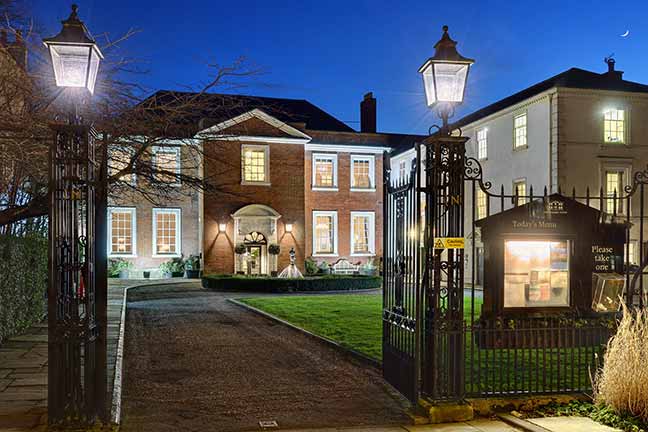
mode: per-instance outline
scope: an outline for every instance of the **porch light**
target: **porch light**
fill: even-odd
[[[435,45],[435,55],[427,60],[419,69],[419,73],[422,73],[428,107],[433,108],[437,103],[458,104],[463,102],[466,84],[470,65],[474,63],[473,59],[466,58],[460,55],[456,49],[457,42],[451,39],[448,34],[448,26],[443,26],[443,34],[441,38]]]
[[[42,40],[50,53],[56,81],[57,87],[68,87],[85,88],[93,94],[100,61],[104,58],[94,39],[90,37],[85,26],[77,16],[78,6],[73,4],[71,13],[67,20],[62,21],[63,27],[58,35]]]
[[[291,223],[286,223],[285,225],[285,229],[286,233],[291,233],[293,229],[293,224]]]
[[[222,233],[226,232],[227,226],[227,224],[225,223],[220,223],[219,226],[219,231]]]

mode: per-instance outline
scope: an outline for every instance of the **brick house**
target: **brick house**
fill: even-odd
[[[332,264],[343,258],[353,263],[362,263],[382,256],[383,153],[394,148],[413,144],[420,136],[376,132],[376,100],[370,92],[361,103],[361,131],[357,131],[305,100],[211,94],[203,95],[208,109],[195,119],[199,126],[194,138],[203,144],[202,177],[206,185],[204,192],[192,194],[162,207],[154,208],[146,203],[133,204],[126,196],[111,209],[109,225],[113,229],[109,243],[114,246],[121,241],[114,231],[130,234],[135,241],[126,240],[138,268],[151,267],[172,256],[202,253],[205,273],[229,273],[238,272],[269,274],[288,265],[290,248],[294,248],[299,268],[303,271],[305,259],[311,257],[317,262],[325,261]],[[269,246],[280,245],[280,253],[276,259],[268,253]],[[234,252],[237,245],[246,249],[246,260]],[[178,162],[181,158],[182,144],[177,148]],[[158,92],[155,97],[163,97],[166,92]]]

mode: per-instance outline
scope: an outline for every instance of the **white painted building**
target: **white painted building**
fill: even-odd
[[[592,196],[612,195],[632,183],[634,173],[645,170],[648,165],[648,85],[622,80],[622,71],[615,71],[613,60],[608,62],[608,72],[597,73],[575,68],[570,69],[463,117],[451,125],[455,129],[460,128],[463,135],[470,138],[466,145],[467,156],[478,159],[483,169],[483,179],[492,183],[492,193],[499,194],[502,186],[506,194],[512,194],[517,189],[520,195],[528,194],[532,186],[535,195],[542,195],[545,186],[550,194],[560,189],[567,195],[574,187],[578,195],[584,195],[589,187]],[[416,152],[411,148],[399,148],[393,152],[391,160],[392,176],[398,177],[407,174]],[[637,262],[639,231],[636,223],[631,232],[629,261]],[[476,210],[479,217],[486,216],[486,199],[477,196]],[[490,200],[490,215],[500,211],[500,201]],[[470,279],[471,258],[469,247],[466,251],[467,275]],[[472,239],[471,222],[466,224],[466,238]],[[638,214],[638,207],[630,210],[630,221]],[[472,208],[471,196],[466,196],[466,209]],[[481,244],[477,241],[478,250],[476,259],[480,262]],[[512,200],[506,200],[505,209],[513,205]],[[627,209],[619,208],[618,212],[625,216]]]

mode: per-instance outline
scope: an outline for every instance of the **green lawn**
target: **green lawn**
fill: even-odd
[[[271,297],[241,299],[240,301],[256,308],[260,309],[316,334],[332,339],[344,346],[363,353],[380,361],[382,357],[382,299],[381,295],[355,294],[348,295],[322,295]],[[464,305],[466,319],[470,320],[470,298],[465,298]],[[478,317],[481,299],[474,312]]]
[[[555,346],[543,349],[526,348],[508,349],[490,347],[478,348],[468,330],[465,341],[466,383],[468,392],[543,391],[558,390],[571,388],[584,390],[589,384],[589,372],[595,353],[602,354],[602,345],[595,343],[584,347],[574,348]],[[268,297],[240,299],[242,302],[262,310],[321,336],[334,340],[344,346],[358,351],[378,360],[382,361],[382,299],[381,295],[350,294],[346,295],[321,295]],[[466,321],[470,321],[470,298],[464,298],[464,316]],[[475,318],[479,317],[482,299],[477,299],[475,306]]]

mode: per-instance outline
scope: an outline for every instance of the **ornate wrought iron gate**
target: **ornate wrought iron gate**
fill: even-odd
[[[420,267],[420,235],[418,219],[420,215],[418,185],[419,173],[415,162],[407,179],[401,179],[395,185],[391,185],[388,164],[385,162],[385,188],[386,192],[384,202],[384,260],[383,264],[384,284],[383,309],[383,369],[385,379],[410,400],[417,401],[419,389],[421,295],[419,271]]]
[[[55,126],[55,139],[50,149],[49,280],[48,303],[49,338],[48,413],[50,424],[91,424],[98,416],[105,417],[106,370],[105,327],[99,325],[98,318],[106,317],[105,281],[97,280],[97,275],[105,275],[105,216],[98,191],[102,189],[99,179],[106,174],[95,155],[94,134],[88,126],[70,124]],[[98,204],[104,220],[98,222],[96,212]]]
[[[506,396],[583,392],[592,390],[589,375],[592,369],[602,358],[606,343],[614,329],[614,315],[588,320],[575,316],[553,319],[480,320],[482,288],[477,285],[479,264],[477,251],[480,233],[475,221],[496,213],[500,213],[528,202],[538,203],[542,209],[551,200],[546,187],[536,196],[532,188],[506,193],[503,185],[495,192],[490,182],[484,180],[480,162],[465,155],[466,138],[458,136],[432,137],[419,146],[408,177],[391,180],[388,156],[385,161],[383,335],[383,372],[385,379],[414,403],[421,396],[438,401],[497,395]],[[627,239],[635,238],[640,246],[634,249],[635,263],[631,262],[630,241],[625,246],[624,259],[620,258],[615,271],[624,275],[626,283],[625,302],[630,307],[647,307],[648,289],[644,286],[648,281],[648,243],[646,239],[645,189],[648,184],[648,170],[636,173],[622,191],[577,194],[574,189],[568,198],[597,211],[600,225],[621,223]],[[452,249],[437,247],[434,242],[440,238],[463,238],[467,242],[465,248]]]

